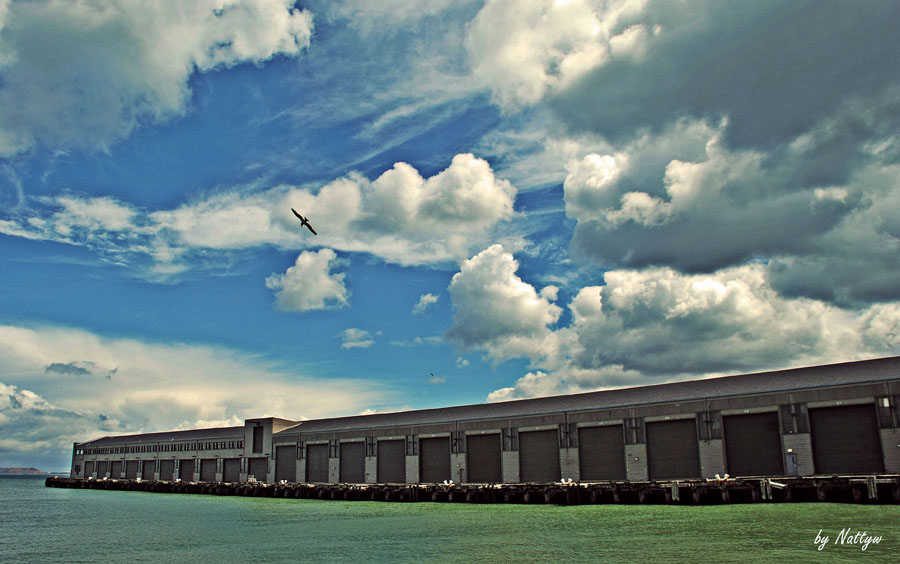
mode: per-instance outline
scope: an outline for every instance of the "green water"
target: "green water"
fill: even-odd
[[[638,506],[581,506],[577,507],[316,501],[45,488],[41,479],[0,479],[0,562],[32,563],[181,562],[193,564],[233,562],[344,562],[358,564],[373,562],[471,562],[530,563],[583,562],[735,562],[900,562],[900,506],[867,506],[832,504],[741,505],[706,507]],[[846,527],[884,538],[863,552],[858,545],[835,545],[834,538]],[[831,541],[819,552],[814,541],[821,528]]]

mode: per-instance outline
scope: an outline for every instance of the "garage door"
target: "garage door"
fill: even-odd
[[[216,477],[217,463],[216,459],[204,459],[200,461],[200,481],[205,482],[216,482]]]
[[[175,461],[170,459],[171,460],[160,460],[160,474],[159,479],[163,481],[170,481],[174,480]]]
[[[268,459],[264,457],[256,457],[248,459],[248,477],[253,476],[258,482],[264,482],[267,480],[268,464]]]
[[[874,404],[865,405],[845,406],[810,409],[809,414],[815,473],[820,474],[867,474],[884,472],[884,466]]]
[[[404,440],[394,440],[380,441],[377,442],[377,481],[380,483],[406,483],[405,464],[406,448]]]
[[[135,460],[126,461],[126,470],[125,474],[126,479],[133,480],[137,478],[139,463],[139,461]]]
[[[275,481],[278,482],[285,480],[289,482],[296,482],[297,452],[297,445],[276,446],[276,468]]]
[[[224,459],[223,462],[223,480],[226,482],[236,483],[240,481],[240,458]]]
[[[777,412],[748,414],[725,416],[723,419],[726,456],[726,469],[731,476],[774,476],[783,475],[784,471],[781,453],[781,439]]]
[[[646,423],[646,433],[649,476],[651,480],[665,479],[700,478],[700,468],[698,442],[695,418],[682,420]]]
[[[195,463],[194,459],[181,459],[179,463],[179,476],[182,481],[193,481],[193,477],[195,472]]]
[[[466,435],[467,465],[467,481],[478,483],[498,483],[502,481],[501,453],[501,437],[500,433],[480,435]]]
[[[626,480],[626,473],[624,451],[624,434],[622,425],[584,427],[578,428],[580,475],[581,480]]]
[[[156,466],[156,460],[144,460],[142,466],[142,470],[141,475],[143,480],[153,480],[155,472]]]
[[[92,476],[94,469],[94,462],[92,461],[87,461],[84,465],[84,474],[85,478],[90,477]]]
[[[123,461],[111,461],[110,472],[111,478],[121,478],[123,466]]]
[[[449,437],[437,437],[420,439],[419,447],[420,449],[420,481],[427,483],[439,483],[450,479],[451,475],[450,458],[450,442]]]
[[[307,473],[306,478],[307,482],[328,482],[328,473],[329,444],[315,444],[313,445],[307,445]]]
[[[544,482],[560,480],[561,475],[560,471],[558,433],[557,429],[542,431],[519,432],[519,439],[520,479],[524,482]]]
[[[340,481],[346,483],[365,483],[365,443],[361,442],[347,442],[340,444]]]

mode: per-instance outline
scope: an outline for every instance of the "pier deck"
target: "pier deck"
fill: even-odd
[[[645,504],[710,505],[736,503],[801,502],[900,503],[900,474],[858,476],[826,476],[705,480],[599,482],[491,484],[359,484],[287,483],[283,484],[121,480],[91,480],[53,477],[45,481],[46,487],[137,491],[149,492],[329,500],[402,502],[427,502],[503,503],[572,505],[597,504]]]

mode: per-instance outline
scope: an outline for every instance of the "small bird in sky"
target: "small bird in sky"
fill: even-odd
[[[308,218],[305,218],[295,210],[292,207],[291,210],[294,214],[301,222],[301,227],[305,226],[314,234],[312,235],[317,235],[317,233],[311,225],[308,220]]]

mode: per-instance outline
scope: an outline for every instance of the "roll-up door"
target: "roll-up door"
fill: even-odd
[[[420,462],[420,481],[426,483],[439,483],[450,479],[451,475],[450,452],[450,442],[449,437],[421,438],[419,442]]]
[[[297,450],[296,445],[276,446],[276,456],[275,481],[278,482],[285,480],[289,482],[296,482]]]
[[[406,482],[405,464],[406,446],[404,440],[391,440],[383,441],[379,440],[377,443],[377,481],[380,483],[402,483]]]
[[[266,482],[268,469],[268,459],[265,457],[248,458],[248,477],[253,476],[255,480],[262,482]]]
[[[541,482],[558,481],[561,476],[560,470],[558,433],[557,429],[542,431],[519,432],[519,445],[520,477],[523,482]]]
[[[200,461],[200,482],[216,482],[216,477],[217,463],[216,459],[204,459]]]
[[[108,461],[100,461],[97,465],[97,477],[102,478],[106,476],[108,472],[109,466]]]
[[[646,433],[649,476],[651,480],[663,479],[700,478],[700,467],[698,441],[695,418],[681,420],[645,423]]]
[[[123,465],[122,461],[113,461],[111,464],[111,471],[110,469],[111,478],[121,478],[122,471]]]
[[[781,453],[780,431],[777,412],[765,413],[733,415],[723,417],[727,472],[732,476],[774,476],[783,475],[784,471]]]
[[[163,481],[170,481],[174,480],[175,461],[170,459],[171,460],[160,460],[160,474],[159,479]]]
[[[475,483],[497,483],[502,481],[501,450],[501,437],[499,433],[479,435],[466,435],[467,481]]]
[[[179,463],[179,478],[183,481],[189,482],[193,480],[193,476],[195,472],[195,463],[194,459],[181,459]]]
[[[90,477],[91,477],[94,470],[94,462],[92,461],[86,461],[84,464],[84,474],[85,478]]]
[[[626,480],[626,472],[624,450],[624,433],[622,425],[584,427],[578,428],[580,475],[581,480]]]
[[[125,468],[125,475],[126,479],[133,480],[137,478],[139,463],[141,461],[135,460],[126,461]]]
[[[306,466],[307,472],[306,478],[307,482],[328,482],[329,474],[328,470],[329,448],[329,444],[312,444],[306,446],[307,452]]]
[[[365,483],[365,443],[361,442],[347,442],[340,444],[340,468],[339,481],[345,483]]]
[[[884,471],[884,465],[875,408],[872,404],[856,405],[809,409],[810,426],[814,463],[814,469],[817,474],[865,474],[880,473]]]
[[[153,480],[155,472],[156,466],[156,460],[146,460],[142,462],[142,469],[141,476],[143,480]]]
[[[240,481],[240,458],[223,459],[223,482],[229,482],[236,483]]]

